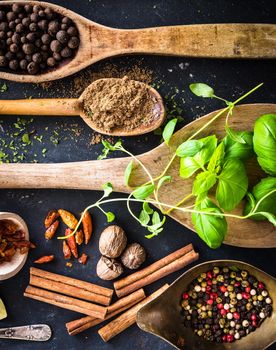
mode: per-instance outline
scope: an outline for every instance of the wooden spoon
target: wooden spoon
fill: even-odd
[[[15,1],[21,4],[38,4],[44,7],[49,7],[59,13],[72,19],[78,28],[80,36],[80,47],[75,57],[68,63],[46,73],[35,75],[26,75],[0,72],[0,78],[22,82],[31,82],[35,83],[63,78],[76,72],[100,60],[113,56],[133,54],[147,54],[215,58],[276,58],[276,25],[270,24],[206,24],[188,25],[128,30],[110,28],[91,21],[71,11],[60,6],[45,2],[35,1]],[[14,3],[14,1],[0,1],[0,7]]]
[[[32,115],[65,116],[80,116],[89,127],[98,132],[103,134],[115,136],[130,136],[139,135],[150,132],[158,128],[164,122],[165,116],[165,109],[162,98],[156,90],[150,86],[141,82],[136,82],[148,89],[149,93],[155,104],[155,105],[152,111],[152,117],[148,123],[142,123],[132,130],[125,127],[118,127],[107,130],[101,127],[96,123],[93,120],[85,111],[83,107],[86,92],[89,90],[89,95],[93,95],[93,89],[95,88],[99,81],[108,82],[115,82],[123,79],[115,78],[106,78],[97,80],[88,86],[78,99],[34,99],[12,100],[0,100],[0,114],[7,115]],[[129,82],[127,79],[126,84]]]
[[[216,260],[202,263],[191,268],[171,284],[169,288],[154,300],[146,304],[137,314],[136,320],[139,327],[143,330],[159,337],[166,341],[176,348],[182,350],[186,349],[193,350],[257,350],[266,349],[276,341],[276,329],[275,325],[276,319],[276,309],[275,305],[276,295],[276,279],[272,276],[254,266],[241,261],[231,260]],[[272,315],[264,320],[259,328],[234,343],[218,343],[205,340],[201,337],[197,336],[191,328],[184,327],[181,312],[180,300],[183,292],[189,288],[191,282],[201,274],[213,269],[214,266],[225,267],[236,267],[242,270],[246,270],[260,281],[264,282],[273,302],[272,307]]]
[[[115,191],[128,193],[132,190],[124,182],[124,171],[130,161],[129,157],[124,158],[56,164],[0,164],[0,188],[46,188],[69,189],[100,190],[105,182],[112,182]],[[276,234],[275,229],[268,221],[258,222],[251,220],[239,220],[227,217],[228,225],[228,233],[224,243],[236,246],[257,248],[276,247]],[[212,118],[216,111],[192,122],[175,133],[171,140],[169,149],[164,143],[152,150],[143,154],[138,157],[151,172],[154,177],[160,175],[170,160],[176,147]],[[233,130],[252,130],[255,121],[261,114],[276,113],[276,104],[250,104],[236,106],[230,120]],[[192,179],[183,180],[179,175],[179,159],[175,159],[169,171],[173,178],[171,182],[161,187],[159,199],[165,203],[175,204],[191,192],[192,184]],[[225,134],[225,118],[221,117],[209,126],[207,130],[201,133],[200,138],[214,133],[221,139]],[[265,176],[260,170],[255,159],[248,161],[247,167],[251,186]],[[190,214],[177,211],[173,211],[169,215],[183,225],[194,231]],[[137,165],[131,178],[131,186],[134,187],[148,181],[147,177],[141,168]],[[234,212],[241,215],[243,208],[243,203]]]

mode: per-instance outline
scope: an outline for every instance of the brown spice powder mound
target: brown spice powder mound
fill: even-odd
[[[154,117],[154,113],[156,102],[147,85],[137,81],[125,77],[121,79],[100,79],[87,88],[83,95],[84,109],[86,113],[100,129],[107,131],[107,132],[115,128],[123,128],[129,130],[133,130],[142,124],[147,125],[151,122]]]

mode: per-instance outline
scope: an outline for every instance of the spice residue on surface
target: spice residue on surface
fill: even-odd
[[[137,81],[131,80],[127,77],[122,78],[124,79],[100,79],[85,90],[83,97],[84,107],[85,112],[99,128],[108,131],[112,130],[114,128],[124,128],[128,130],[134,129],[140,125],[148,125],[154,116],[154,109],[156,102],[147,85],[141,83]]]

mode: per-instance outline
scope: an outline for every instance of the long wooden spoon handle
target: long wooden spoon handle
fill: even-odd
[[[124,40],[120,43],[125,44],[124,53],[134,53],[181,56],[217,58],[276,58],[276,25],[268,24],[201,24],[199,25],[189,25],[131,30],[125,31],[128,32],[123,34]]]
[[[115,190],[119,192],[129,192],[129,188],[124,183],[124,171],[129,162],[129,157],[121,158],[98,161],[87,161],[70,163],[52,164],[0,164],[0,188],[44,188],[67,189],[101,190],[104,183],[111,182]]]
[[[0,114],[5,115],[32,115],[67,116],[78,116],[81,110],[80,103],[78,99],[25,99],[21,100],[0,100]]]

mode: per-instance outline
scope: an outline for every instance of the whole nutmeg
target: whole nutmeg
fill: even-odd
[[[104,280],[112,280],[120,276],[123,272],[123,268],[121,264],[114,259],[110,259],[106,257],[102,256],[99,261],[98,261],[96,270],[98,277]]]
[[[121,257],[121,260],[124,266],[128,267],[130,269],[137,269],[144,262],[146,258],[146,254],[145,250],[140,244],[136,243],[132,243],[127,246],[123,253]]]
[[[106,228],[101,234],[99,241],[99,249],[102,255],[103,255],[110,258],[114,258],[119,257],[125,248],[127,243],[127,238],[125,233],[123,229],[120,227],[116,225],[111,225]]]

